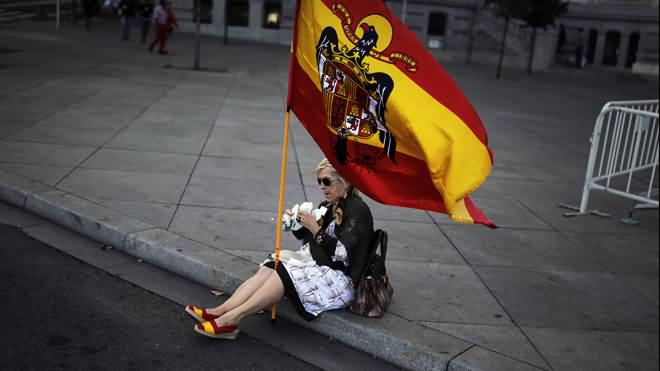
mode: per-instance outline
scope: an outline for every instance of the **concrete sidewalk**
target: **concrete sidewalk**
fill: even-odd
[[[448,370],[658,370],[658,210],[640,212],[638,227],[619,223],[632,203],[596,192],[592,206],[613,213],[614,218],[585,217],[564,219],[558,202],[578,203],[593,123],[599,109],[607,100],[657,98],[658,84],[625,75],[553,72],[530,76],[506,70],[502,81],[494,81],[492,68],[447,65],[449,70],[475,105],[487,127],[496,163],[492,176],[474,195],[475,202],[502,228],[497,230],[453,224],[443,215],[370,203],[378,226],[390,232],[390,251],[387,264],[396,294],[390,310],[383,319],[366,319],[341,311],[329,312],[310,324],[300,320],[288,304],[280,305],[280,315],[406,368]],[[286,93],[288,48],[234,42],[224,47],[219,39],[203,39],[201,64],[210,71],[227,69],[228,73],[194,72],[184,68],[192,65],[192,36],[175,33],[168,56],[149,54],[139,42],[120,42],[118,24],[94,23],[91,33],[65,23],[61,34],[52,33],[53,24],[28,22],[0,28],[0,96],[0,199],[204,284],[231,292],[273,248],[284,97]],[[322,154],[301,125],[293,119],[286,190],[286,205],[320,198],[312,171]],[[283,246],[297,249],[297,241],[286,235]]]

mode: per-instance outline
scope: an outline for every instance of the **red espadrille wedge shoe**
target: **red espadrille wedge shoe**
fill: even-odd
[[[193,318],[197,321],[201,323],[201,322],[212,321],[220,317],[209,313],[205,310],[201,308],[191,305],[187,305],[185,308],[186,313],[187,313]]]
[[[197,324],[194,328],[195,332],[208,337],[216,339],[220,339],[235,340],[240,332],[236,325],[231,325],[219,326],[213,321],[207,321],[202,323]]]

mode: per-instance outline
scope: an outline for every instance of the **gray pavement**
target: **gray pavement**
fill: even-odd
[[[452,370],[658,370],[658,210],[639,212],[637,227],[618,222],[630,210],[631,202],[595,192],[591,205],[614,215],[611,219],[593,216],[565,219],[557,204],[579,202],[591,130],[600,107],[608,100],[657,98],[658,82],[623,74],[599,71],[550,71],[530,77],[515,71],[504,71],[505,80],[496,81],[490,67],[450,65],[446,66],[475,105],[487,127],[495,159],[494,173],[472,198],[501,228],[497,230],[453,224],[443,215],[370,203],[377,223],[391,234],[388,268],[396,294],[389,312],[383,319],[364,319],[339,310],[308,324],[298,318],[288,304],[280,305],[280,315],[408,369]],[[27,23],[0,29],[0,47],[18,52],[4,53],[0,62],[0,199],[206,285],[232,291],[273,248],[283,104],[286,88],[288,48],[235,42],[224,47],[219,39],[205,38],[202,45],[202,66],[210,70],[228,69],[228,73],[194,72],[184,68],[192,65],[192,37],[176,33],[168,56],[151,55],[136,41],[120,43],[117,24],[96,23],[91,34],[67,24],[59,35],[52,32],[52,24]],[[320,199],[313,180],[313,167],[322,155],[300,123],[293,119],[285,203]],[[285,235],[284,247],[297,248],[295,239]]]

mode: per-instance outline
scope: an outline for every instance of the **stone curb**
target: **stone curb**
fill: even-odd
[[[183,237],[47,185],[0,170],[0,200],[47,219],[100,242],[114,247],[177,274],[210,287],[229,292],[235,291],[242,281],[254,272],[255,264],[247,259],[230,254]],[[474,367],[472,363],[483,364],[483,358],[495,359],[499,361],[493,370],[540,370],[533,366],[507,357],[447,335],[446,346],[440,352],[395,335],[379,327],[406,328],[412,335],[431,330],[402,318],[388,315],[380,320],[374,320],[353,315],[347,312],[326,312],[320,320],[309,322],[302,319],[290,305],[279,305],[278,315],[290,321],[336,339],[352,347],[411,370],[431,370],[480,371],[483,367]],[[454,348],[448,353],[446,348]]]

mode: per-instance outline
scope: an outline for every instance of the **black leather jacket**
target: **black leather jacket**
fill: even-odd
[[[296,237],[305,243],[309,243],[311,255],[318,265],[325,266],[341,270],[351,277],[353,282],[356,286],[367,263],[369,250],[374,233],[372,215],[369,208],[363,200],[352,192],[339,202],[337,207],[338,213],[333,210],[326,200],[319,205],[329,208],[324,216],[320,231],[314,236],[305,227],[293,232]],[[333,262],[331,258],[334,255],[338,240],[342,242],[348,252],[348,268],[341,262]],[[335,234],[337,238],[331,237],[325,233],[325,228],[336,218]],[[340,218],[337,214],[341,214]]]

